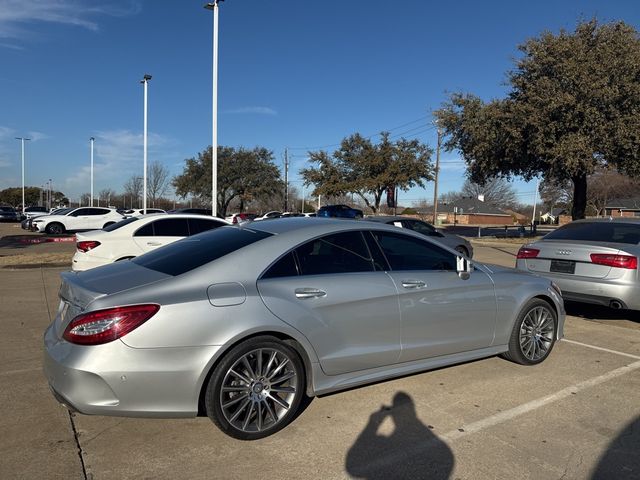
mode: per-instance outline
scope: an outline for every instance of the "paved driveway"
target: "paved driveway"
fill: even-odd
[[[522,367],[496,357],[416,375],[315,399],[294,423],[276,435],[257,442],[241,442],[222,435],[207,418],[182,420],[134,419],[69,415],[49,394],[41,370],[41,335],[56,307],[59,269],[40,268],[16,271],[0,269],[0,400],[2,406],[0,448],[0,478],[54,478],[75,479],[163,478],[228,479],[262,478],[319,479],[358,478],[501,479],[528,478],[533,479],[640,478],[640,317],[570,305],[565,341],[558,343],[548,361],[536,367]],[[512,266],[517,246],[476,246],[476,259]]]

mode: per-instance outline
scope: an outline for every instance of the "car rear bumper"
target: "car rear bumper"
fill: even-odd
[[[197,414],[200,389],[206,375],[208,366],[221,347],[214,346],[143,349],[132,348],[117,340],[104,345],[92,346],[75,345],[57,338],[53,323],[46,331],[44,341],[45,345],[43,369],[53,395],[62,404],[71,410],[85,414],[142,417],[192,417]]]
[[[627,308],[633,310],[640,310],[640,285],[637,283],[623,283],[619,280],[592,279],[588,280],[569,279],[559,276],[544,275],[552,280],[561,288],[564,300],[612,306],[612,302],[620,302],[623,308]]]

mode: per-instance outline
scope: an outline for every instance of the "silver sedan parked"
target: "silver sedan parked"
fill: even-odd
[[[538,274],[551,279],[559,285],[566,300],[605,305],[617,309],[640,310],[640,279],[637,260],[640,256],[640,219],[630,218],[605,218],[599,219],[578,220],[563,226],[536,242],[523,246],[518,253],[516,263],[518,269]]]
[[[126,262],[115,263],[84,272],[63,272],[58,313],[45,334],[44,370],[53,393],[63,405],[85,414],[166,417],[205,414],[226,434],[241,439],[258,439],[280,430],[294,418],[305,395],[314,396],[421,371],[500,354],[516,362],[530,366],[544,360],[562,335],[565,315],[559,291],[550,281],[511,269],[479,264],[417,233],[382,224],[349,220],[293,218],[251,223],[241,227],[226,226],[179,241]]]

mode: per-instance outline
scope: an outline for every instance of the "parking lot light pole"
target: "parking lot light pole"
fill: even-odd
[[[216,0],[205,4],[203,8],[213,10],[213,61],[212,84],[212,175],[212,216],[217,217],[217,125],[218,75],[218,17],[219,11],[218,3],[224,0]]]
[[[94,190],[94,143],[95,139],[94,137],[90,137],[90,164],[91,166],[90,171],[91,183],[90,194],[91,192],[90,204],[91,208],[93,206]]]
[[[22,176],[22,211],[24,214],[25,204],[25,141],[31,140],[30,138],[20,137],[16,137],[14,138],[21,141],[21,154]]]
[[[146,73],[140,83],[142,83],[144,87],[144,117],[143,124],[144,122],[143,131],[143,208],[143,213],[146,213],[147,207],[147,162],[148,140],[148,132],[147,109],[148,81],[153,77]]]

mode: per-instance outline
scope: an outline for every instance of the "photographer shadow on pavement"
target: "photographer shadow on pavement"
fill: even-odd
[[[347,454],[345,469],[350,476],[363,479],[424,479],[437,480],[449,478],[454,466],[454,455],[450,448],[417,418],[414,402],[410,396],[402,391],[394,395],[392,407],[384,406],[370,416],[368,424],[358,437]],[[393,431],[387,435],[380,432],[382,426],[388,418],[392,419]]]

